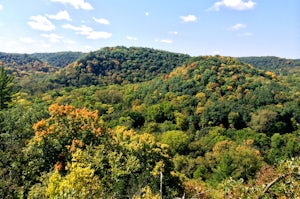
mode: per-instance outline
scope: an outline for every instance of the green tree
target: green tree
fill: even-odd
[[[28,166],[23,161],[24,157],[22,151],[24,146],[26,146],[26,143],[34,134],[32,127],[33,124],[38,121],[43,117],[47,117],[47,112],[46,112],[43,104],[31,104],[31,107],[16,106],[0,111],[0,198],[18,198],[18,194],[22,193],[25,188],[26,180],[23,179],[22,173],[26,170]]]
[[[300,148],[299,141],[300,143],[300,139],[298,135],[294,134],[288,134],[280,135],[279,133],[275,133],[271,138],[271,146],[270,150],[268,154],[269,161],[273,163],[278,161],[279,160],[284,160],[299,156],[300,152],[299,153]]]
[[[165,103],[158,103],[148,107],[147,110],[146,116],[146,120],[149,122],[153,121],[158,123],[162,123],[167,120],[172,122],[175,120],[174,113],[175,108],[174,108],[172,104],[168,102],[163,102]]]
[[[13,82],[14,78],[15,77],[11,76],[7,73],[2,65],[0,65],[0,110],[7,108],[12,99],[12,95],[16,92],[15,86]]]
[[[212,184],[216,184],[230,177],[237,179],[242,178],[247,181],[254,177],[256,173],[260,168],[263,162],[262,158],[259,151],[251,147],[253,140],[249,140],[245,141],[244,145],[239,145],[234,142],[225,140],[217,143],[213,148],[212,152],[208,152],[205,156],[211,171],[213,171],[212,176],[209,180]]]
[[[257,110],[257,111],[251,115],[251,120],[248,125],[254,130],[255,130],[261,133],[265,133],[269,135],[271,135],[275,133],[276,129],[275,124],[277,120],[277,112],[275,112],[271,110],[265,109]]]
[[[187,130],[189,128],[189,124],[187,116],[179,112],[175,112],[174,115],[175,117],[176,127],[181,130]]]
[[[133,111],[129,113],[128,116],[133,120],[132,125],[132,127],[136,128],[139,127],[143,126],[145,121],[145,118],[142,113],[141,113],[137,111]]]
[[[189,137],[183,131],[175,130],[171,130],[173,131],[168,131],[164,133],[163,134],[161,140],[162,143],[167,144],[170,146],[170,151],[174,154],[178,153],[181,154],[185,152],[189,143]]]

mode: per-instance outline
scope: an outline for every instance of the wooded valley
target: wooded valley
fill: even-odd
[[[26,54],[0,53],[0,198],[146,198],[296,198],[300,196],[300,60],[274,57],[255,57],[193,56],[147,48],[118,46],[120,47],[107,47],[90,53],[72,52]]]

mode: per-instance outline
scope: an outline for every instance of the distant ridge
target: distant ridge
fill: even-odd
[[[282,74],[284,75],[290,72],[294,72],[295,69],[300,71],[300,59],[288,59],[272,56],[260,56],[262,57],[256,56],[252,56],[254,57],[238,57],[239,60],[245,63],[250,64],[257,68],[268,71],[268,70],[276,73],[277,74]]]
[[[86,54],[81,52],[75,52],[67,51],[65,52],[45,53],[22,54],[16,53],[8,53],[0,52],[0,59],[6,66],[11,67],[22,66],[30,64],[32,65],[36,62],[41,62],[39,63],[46,62],[51,66],[56,67],[64,67],[73,62],[84,55]]]

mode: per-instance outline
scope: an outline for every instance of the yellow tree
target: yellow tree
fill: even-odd
[[[113,183],[117,192],[124,194],[131,198],[137,193],[142,192],[141,188],[147,186],[149,187],[155,196],[160,190],[160,185],[162,182],[163,195],[172,197],[176,196],[176,192],[181,189],[179,180],[174,174],[168,145],[157,142],[154,136],[146,133],[142,134],[138,134],[132,130],[128,130],[124,127],[117,127],[112,133],[113,140],[112,145],[116,147],[113,152],[107,156],[110,160],[111,170],[111,176],[114,177]],[[163,178],[161,181],[161,171],[163,174]],[[170,195],[174,193],[175,195]]]
[[[67,169],[69,172],[66,176],[62,176],[57,170],[50,176],[48,185],[45,191],[45,196],[48,198],[88,198],[102,198],[103,193],[101,184],[99,178],[95,175],[95,171],[89,166],[79,163],[75,162],[75,159],[74,162],[70,163]]]
[[[75,153],[72,156],[72,162],[68,164],[66,168],[67,172],[66,175],[62,175],[57,169],[44,175],[40,179],[41,183],[38,183],[31,187],[30,191],[28,194],[28,199],[47,198],[74,198],[103,198],[103,187],[99,178],[95,173],[95,171],[92,167],[92,165],[86,162],[84,163],[81,161],[82,155],[85,155],[81,149],[77,149]]]
[[[25,150],[25,155],[27,158],[30,168],[28,172],[29,178],[34,178],[44,171],[49,171],[54,168],[62,172],[64,172],[66,164],[71,160],[72,155],[76,150],[78,148],[84,148],[88,145],[97,145],[108,138],[109,134],[104,125],[104,123],[99,117],[97,111],[89,111],[85,108],[81,109],[77,109],[72,106],[53,104],[49,108],[50,117],[47,119],[43,119],[35,124],[33,127],[35,134],[33,138],[29,142]]]

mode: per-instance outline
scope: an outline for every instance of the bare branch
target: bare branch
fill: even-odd
[[[274,184],[282,179],[286,178],[288,176],[292,175],[299,176],[300,178],[300,173],[292,172],[284,174],[280,176],[279,176],[272,181],[266,186],[264,190],[260,195],[258,198],[258,199],[262,199],[263,195],[267,193],[269,190]]]

